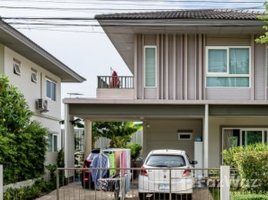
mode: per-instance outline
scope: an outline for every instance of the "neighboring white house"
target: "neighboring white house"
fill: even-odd
[[[82,82],[86,80],[39,46],[22,34],[4,22],[0,20],[0,73],[1,73],[9,77],[10,83],[19,88],[24,95],[33,114],[32,120],[40,121],[43,126],[48,128],[50,132],[48,136],[49,145],[45,164],[55,163],[56,161],[57,150],[61,149],[61,127],[59,123],[61,120],[61,82]]]

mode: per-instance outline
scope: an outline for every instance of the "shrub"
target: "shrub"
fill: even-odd
[[[39,177],[44,173],[44,168],[45,154],[47,147],[47,142],[45,138],[48,134],[48,130],[44,128],[36,121],[31,122],[30,119],[32,114],[22,93],[15,87],[9,84],[7,77],[0,74],[0,162],[4,167],[4,184],[14,183],[16,182]]]
[[[46,166],[46,168],[49,172],[50,178],[50,182],[48,183],[49,185],[49,189],[52,190],[56,189],[56,174],[57,166],[53,164],[54,165],[50,164]]]
[[[224,165],[228,165],[234,167],[239,167],[234,159],[234,155],[236,154],[240,154],[244,152],[250,152],[254,151],[255,152],[259,152],[268,151],[268,146],[264,145],[260,143],[257,144],[249,145],[245,147],[243,146],[233,147],[228,150],[224,150],[222,154],[223,154],[223,159]]]
[[[44,193],[51,191],[49,188],[50,186],[50,182],[47,182],[41,179],[42,180],[37,180],[32,186],[20,188],[15,189],[9,188],[4,194],[4,200],[29,200],[34,199]]]
[[[232,198],[232,200],[268,200],[268,195],[266,194],[241,194],[239,195],[234,195]]]
[[[267,177],[268,167],[268,151],[255,151],[249,152],[245,151],[247,152],[238,153],[234,155],[234,159],[238,166],[239,174],[241,178],[241,182],[240,185],[243,190],[256,192],[259,193],[268,190],[268,181]]]
[[[131,150],[131,158],[135,160],[139,157],[142,147],[140,144],[134,143],[135,144],[131,144],[127,145],[126,149],[127,148]]]
[[[268,181],[267,177],[268,169],[268,146],[261,144],[255,144],[244,147],[244,146],[231,148],[229,151],[225,150],[223,153],[224,160],[224,164],[230,165],[233,167],[238,168],[239,172],[240,180],[240,186],[243,191],[248,191],[256,193],[260,193],[264,192],[268,190]]]

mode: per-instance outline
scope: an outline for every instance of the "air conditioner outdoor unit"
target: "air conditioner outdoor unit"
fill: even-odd
[[[36,102],[36,109],[42,113],[43,112],[48,112],[49,111],[48,108],[48,101],[44,99],[37,99]]]

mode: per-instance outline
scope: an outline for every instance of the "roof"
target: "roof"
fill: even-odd
[[[62,82],[82,82],[86,80],[86,79],[78,74],[45,50],[24,35],[12,27],[7,23],[0,19],[0,43],[16,52],[45,69],[59,77],[60,77]]]
[[[121,56],[131,72],[134,74],[135,59],[135,55],[134,51],[135,47],[135,37],[140,35],[163,34],[227,34],[250,35],[254,34],[259,35],[266,33],[263,28],[265,22],[257,19],[259,15],[264,15],[264,12],[234,10],[204,9],[200,10],[184,10],[162,11],[147,12],[127,13],[121,13],[97,15],[95,17]]]
[[[132,19],[136,20],[151,19],[214,19],[235,20],[256,20],[258,19],[258,15],[264,15],[265,13],[264,12],[233,10],[229,10],[207,9],[203,9],[201,10],[183,10],[165,11],[149,12],[127,13],[120,13],[110,14],[96,15],[95,18],[99,20],[108,19]]]

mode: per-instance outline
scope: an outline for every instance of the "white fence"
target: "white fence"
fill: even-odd
[[[166,168],[151,168],[149,174],[140,168],[119,168],[113,169],[119,172],[123,170],[130,170],[131,178],[126,175],[107,178],[102,178],[92,181],[88,173],[88,168],[58,168],[56,173],[57,181],[57,192],[52,194],[53,199],[61,200],[80,199],[103,200],[117,200],[121,197],[120,199],[137,200],[183,200],[191,199],[194,200],[210,200],[214,199],[221,200],[230,200],[230,166],[222,166],[219,168],[210,169],[206,168]],[[74,178],[75,183],[65,183],[68,185],[64,185],[64,178],[60,179],[59,172],[71,171],[81,178]],[[180,179],[176,178],[178,170],[188,171],[186,172],[189,174]],[[158,175],[150,180],[150,187],[147,177],[151,174]],[[100,172],[108,168],[91,168],[91,170],[95,170]],[[165,174],[164,179],[158,179],[160,174]],[[158,185],[163,185],[164,188],[159,189]],[[202,176],[196,176],[196,174],[202,174]],[[63,184],[63,188],[59,186]],[[199,171],[202,173],[197,173]],[[139,176],[142,172],[143,174]]]
[[[0,200],[3,200],[3,165],[0,165]]]
[[[107,138],[100,138],[100,139],[96,141],[95,146],[95,148],[108,148],[109,146],[110,140]],[[141,130],[131,136],[131,140],[130,143],[137,143],[142,145],[143,131]]]

